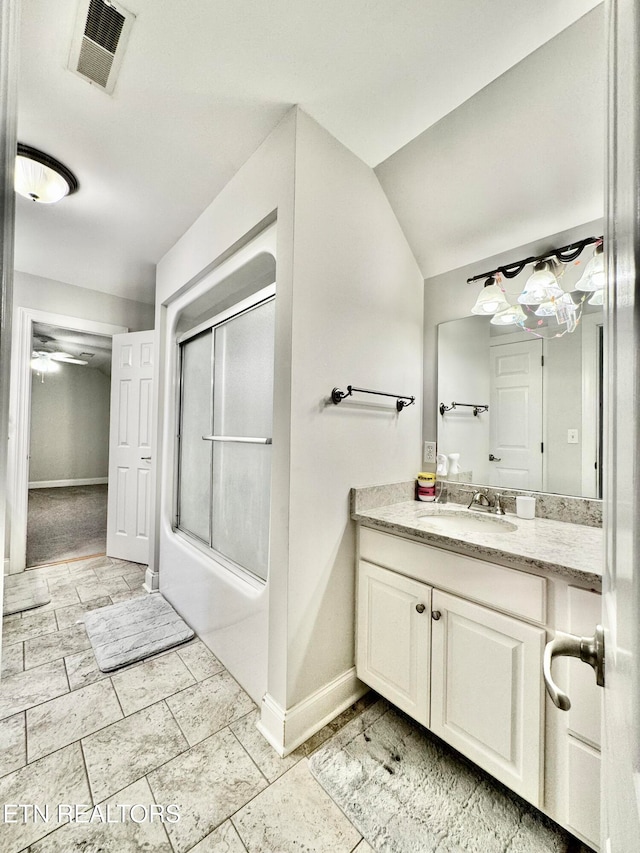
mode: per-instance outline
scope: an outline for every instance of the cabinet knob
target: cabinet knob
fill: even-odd
[[[418,613],[422,613],[424,612],[426,608],[424,604],[420,603],[416,605],[416,610]]]
[[[436,610],[434,610],[431,615],[433,620],[436,621],[440,620],[441,616],[442,615],[440,611]]]

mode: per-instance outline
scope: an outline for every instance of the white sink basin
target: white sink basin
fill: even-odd
[[[504,533],[517,530],[517,525],[504,519],[489,515],[479,515],[451,510],[434,510],[421,512],[417,514],[418,521],[421,525],[440,532],[452,534],[459,533],[487,533],[492,531]]]

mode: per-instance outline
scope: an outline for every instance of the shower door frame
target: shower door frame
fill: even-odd
[[[244,315],[262,305],[274,300],[276,296],[276,283],[274,282],[178,336],[175,341],[177,371],[175,409],[176,422],[175,435],[174,469],[176,473],[172,509],[172,530],[175,535],[183,538],[190,544],[206,555],[214,559],[235,575],[259,589],[267,584],[269,573],[269,559],[267,566],[267,577],[263,578],[218,550],[212,545],[213,533],[213,446],[211,450],[209,485],[209,543],[205,542],[194,533],[179,526],[180,509],[182,408],[183,380],[183,361],[181,348],[184,343],[207,331],[212,332],[211,363],[211,426],[213,430],[214,360],[214,329],[233,319]]]

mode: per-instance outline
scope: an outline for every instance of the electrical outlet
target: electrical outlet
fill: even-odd
[[[436,442],[430,441],[424,441],[423,458],[423,463],[436,463]]]
[[[568,429],[567,434],[567,443],[574,444],[578,444],[578,429]]]

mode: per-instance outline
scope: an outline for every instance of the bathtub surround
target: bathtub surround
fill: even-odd
[[[101,672],[109,672],[152,656],[193,638],[194,632],[160,594],[156,594],[95,609],[84,614],[83,621]]]
[[[353,669],[355,535],[349,519],[348,495],[352,482],[412,475],[418,463],[421,430],[419,404],[398,414],[392,403],[357,400],[334,406],[329,398],[331,388],[349,383],[419,395],[422,384],[422,277],[374,172],[300,110],[295,107],[158,265],[156,327],[160,330],[159,425],[157,444],[162,479],[158,486],[157,543],[151,569],[159,572],[160,589],[256,701],[263,701],[261,729],[281,754],[289,752],[357,698],[363,690]],[[174,453],[173,438],[174,329],[182,310],[203,319],[204,278],[215,275],[275,221],[276,322],[270,575],[264,587],[244,581],[198,551],[172,530]],[[223,279],[209,296],[230,299]]]
[[[378,853],[457,853],[460,849],[491,853],[589,853],[586,848],[490,776],[446,747],[434,736],[380,700],[384,710],[371,724],[349,725],[311,757],[308,765],[313,775]]]

